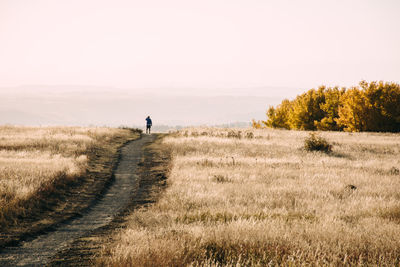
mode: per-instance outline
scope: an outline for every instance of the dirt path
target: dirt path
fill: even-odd
[[[132,192],[138,184],[138,178],[136,171],[137,166],[141,159],[143,154],[142,147],[148,143],[154,141],[156,135],[144,135],[141,139],[128,143],[121,151],[121,159],[114,173],[115,180],[102,198],[81,217],[71,221],[62,224],[52,232],[40,236],[34,240],[23,242],[20,246],[7,248],[0,253],[0,266],[41,266],[46,265],[57,252],[68,247],[73,241],[88,232],[106,225],[111,222],[115,215],[125,207],[130,201]]]

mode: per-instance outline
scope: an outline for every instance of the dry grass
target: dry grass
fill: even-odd
[[[395,266],[400,265],[400,176],[398,170],[400,166],[400,134],[321,132],[321,136],[333,144],[333,153],[308,152],[302,147],[308,132],[276,130],[247,130],[240,132],[231,130],[207,129],[188,129],[164,139],[164,144],[171,147],[173,154],[172,170],[168,179],[168,186],[159,200],[151,206],[136,211],[130,216],[127,228],[117,232],[116,242],[110,247],[105,247],[99,264],[114,266],[190,266],[307,265],[325,266],[350,265]]]
[[[0,126],[0,229],[6,230],[8,226],[15,224],[19,218],[28,215],[37,203],[39,195],[48,197],[48,193],[57,193],[57,187],[62,187],[78,179],[82,179],[90,165],[91,158],[95,157],[99,148],[119,144],[114,140],[123,141],[132,138],[132,133],[128,130],[108,128],[55,127],[24,127]]]

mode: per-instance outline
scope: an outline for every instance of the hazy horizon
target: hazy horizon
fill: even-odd
[[[102,89],[95,87],[40,87],[38,91],[28,87],[14,88],[14,92],[6,91],[0,91],[0,124],[35,125],[77,125],[85,126],[89,125],[98,126],[143,126],[145,117],[149,115],[153,118],[154,126],[166,125],[173,126],[218,125],[236,123],[249,123],[253,119],[264,119],[266,110],[269,105],[277,105],[281,100],[277,91],[274,96],[218,95],[188,95],[178,93],[164,94],[156,94],[142,91],[138,94],[129,90],[102,87]]]

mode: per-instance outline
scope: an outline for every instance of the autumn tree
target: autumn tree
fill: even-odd
[[[325,87],[321,86],[318,90],[312,89],[306,92],[296,98],[293,102],[292,107],[292,111],[289,115],[289,122],[290,128],[294,129],[307,130],[316,130],[315,121],[320,121],[324,117],[324,113],[321,109],[321,104],[325,102],[325,97],[324,95]]]
[[[328,130],[335,131],[344,129],[336,123],[336,119],[338,119],[339,115],[340,97],[345,93],[345,88],[340,89],[337,87],[332,88],[327,88],[324,92],[325,98],[325,102],[321,103],[320,106],[321,109],[324,113],[324,117],[319,121],[315,121],[315,125],[318,130]]]
[[[351,87],[350,89],[334,87],[332,88],[321,86],[316,90],[312,89],[298,96],[293,101],[285,100],[276,107],[270,107],[267,112],[267,121],[262,121],[267,127],[306,130],[324,130],[367,131],[379,131],[400,132],[400,84],[389,82],[371,82],[361,81],[358,86]],[[258,128],[262,127],[260,122],[253,123],[253,127]]]
[[[400,113],[400,86],[394,83],[374,82],[369,83],[362,81],[360,85],[364,95],[366,103],[366,110],[367,114],[366,123],[366,131],[383,131],[400,132],[400,123],[399,119]]]
[[[267,121],[264,122],[267,127],[280,128],[290,129],[289,120],[289,116],[292,111],[292,104],[289,100],[285,99],[282,103],[275,108],[274,107],[270,107],[267,112]]]
[[[361,91],[356,87],[352,87],[343,94],[340,99],[341,104],[338,111],[339,113],[339,117],[336,121],[338,125],[346,131],[352,132],[357,131],[366,131],[366,120],[367,116],[366,111],[366,104],[365,97],[362,91]]]
[[[262,127],[262,123],[261,121],[257,121],[253,119],[252,122],[252,127],[256,129],[261,129]]]

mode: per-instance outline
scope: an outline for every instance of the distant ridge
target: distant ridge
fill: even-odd
[[[142,125],[146,116],[151,115],[155,124],[176,126],[201,125],[228,125],[235,122],[249,122],[253,119],[264,119],[266,110],[271,105],[277,105],[283,97],[266,96],[240,95],[224,95],[220,94],[199,96],[186,94],[170,93],[155,93],[146,89],[138,91],[108,87],[82,86],[44,86],[39,85],[28,87],[24,86],[12,88],[0,88],[0,124],[35,125],[71,125],[118,126]]]

